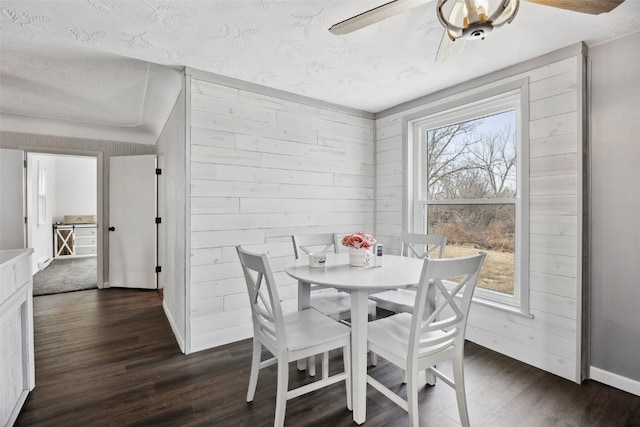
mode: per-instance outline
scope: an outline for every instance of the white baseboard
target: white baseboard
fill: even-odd
[[[38,270],[41,271],[48,267],[51,263],[53,260],[51,257],[43,262],[38,262]]]
[[[590,379],[600,382],[635,395],[640,396],[640,381],[638,381],[609,372],[596,367],[590,366]]]
[[[180,333],[171,314],[166,305],[164,300],[162,306],[165,314],[170,324],[172,330],[180,348],[183,353],[186,353],[186,347],[184,337]]]

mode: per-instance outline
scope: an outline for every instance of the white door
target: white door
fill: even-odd
[[[156,180],[156,155],[145,155],[141,156],[110,157],[109,214],[109,286],[114,287],[157,289],[156,272],[157,247],[156,240],[156,197],[157,193]]]

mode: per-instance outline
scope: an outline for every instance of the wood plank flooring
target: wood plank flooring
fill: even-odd
[[[254,403],[245,403],[252,343],[248,340],[185,356],[181,353],[162,310],[158,292],[124,289],[83,291],[34,298],[36,366],[36,388],[29,396],[15,426],[268,426],[273,424],[276,374],[275,365],[261,372]],[[591,381],[578,385],[468,342],[465,352],[467,392],[472,426],[640,426],[640,397]],[[344,385],[337,384],[288,402],[286,416],[287,426],[354,426],[351,413],[346,409]],[[433,387],[426,387],[420,393],[421,426],[460,426],[453,390],[441,383]],[[366,426],[408,426],[407,414],[369,386]],[[373,376],[403,393],[402,374],[382,359],[377,366],[369,369]],[[300,384],[309,380],[305,372],[299,373],[291,363],[290,385]],[[332,371],[342,369],[340,353],[332,354]]]

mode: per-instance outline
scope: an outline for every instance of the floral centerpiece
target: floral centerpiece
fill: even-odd
[[[350,265],[360,267],[365,266],[369,266],[372,258],[372,248],[375,244],[376,240],[373,236],[363,232],[356,232],[354,233],[345,235],[342,240],[342,245],[349,248]]]

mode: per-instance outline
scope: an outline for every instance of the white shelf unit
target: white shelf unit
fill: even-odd
[[[97,224],[54,224],[54,258],[72,258],[92,256],[97,256]]]

